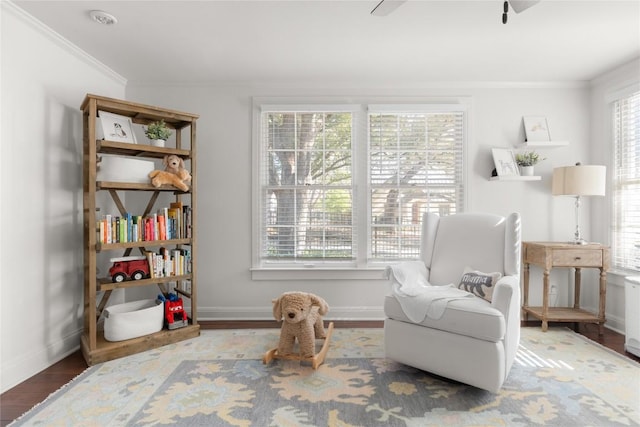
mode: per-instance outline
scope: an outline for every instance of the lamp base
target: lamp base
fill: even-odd
[[[568,243],[578,245],[587,245],[588,243],[582,236],[580,228],[580,212],[581,200],[580,196],[576,196],[575,205],[575,217],[576,227],[573,241]]]

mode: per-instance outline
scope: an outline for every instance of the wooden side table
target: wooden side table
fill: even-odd
[[[602,335],[605,318],[606,290],[606,273],[609,267],[609,248],[600,244],[593,243],[585,245],[551,242],[522,242],[523,271],[523,314],[526,319],[529,314],[542,321],[542,331],[547,331],[549,321],[562,322],[580,322],[595,323],[599,325],[599,331]],[[573,307],[549,307],[549,274],[553,267],[569,267],[575,269],[575,283]],[[597,315],[580,308],[581,268],[596,268],[600,269],[599,290],[599,309]],[[543,302],[541,307],[530,307],[528,303],[529,291],[529,276],[531,263],[544,269],[543,278]]]

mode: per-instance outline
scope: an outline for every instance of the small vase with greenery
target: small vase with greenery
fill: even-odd
[[[154,145],[159,145],[164,146],[164,142],[172,135],[172,131],[169,128],[165,123],[164,120],[161,120],[156,122],[150,123],[146,129],[144,129],[145,135],[151,140]],[[161,143],[153,141],[164,141]]]
[[[521,174],[526,176],[529,175],[533,175],[533,166],[542,161],[546,159],[539,156],[540,155],[534,151],[526,151],[523,153],[516,154],[516,162],[521,169]]]

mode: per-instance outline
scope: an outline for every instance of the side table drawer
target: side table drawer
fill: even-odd
[[[555,249],[553,252],[553,266],[580,267],[598,267],[602,266],[602,251],[598,250],[565,249]]]

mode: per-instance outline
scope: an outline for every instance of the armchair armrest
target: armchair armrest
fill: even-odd
[[[520,338],[520,279],[519,275],[503,276],[496,284],[492,299],[492,306],[499,310],[504,315],[506,331],[504,337],[506,372],[510,370],[517,352]]]
[[[515,275],[501,277],[496,284],[492,297],[492,305],[503,313],[506,323],[510,323],[512,310],[515,306],[519,320],[520,304],[520,291],[519,276]]]

